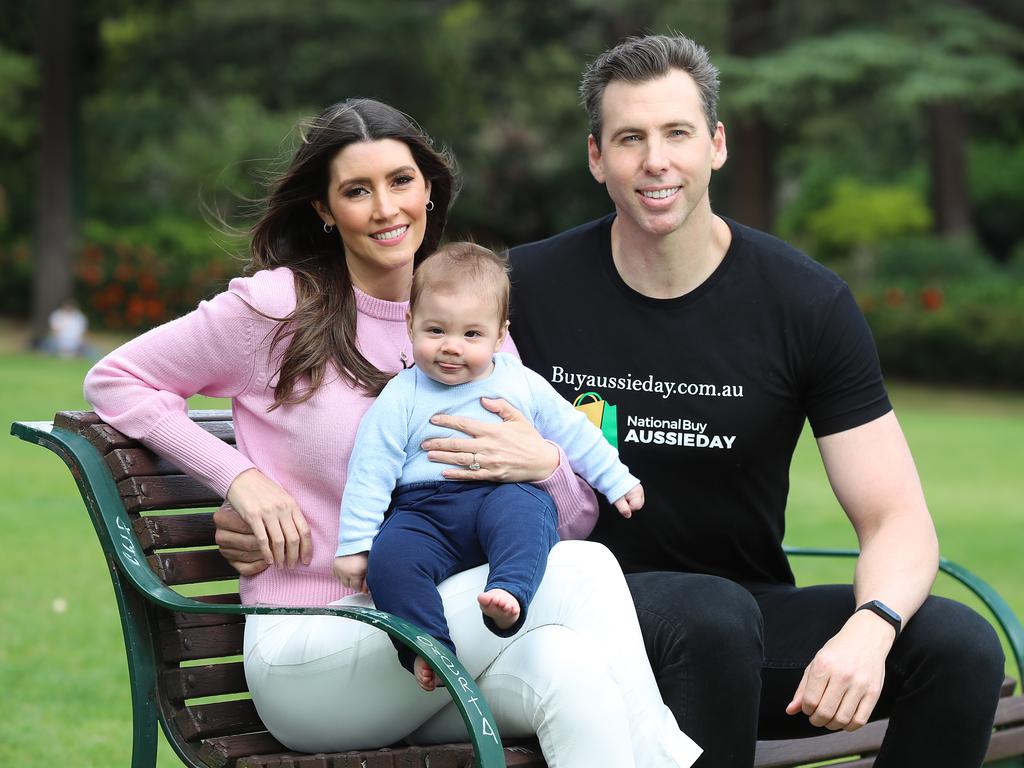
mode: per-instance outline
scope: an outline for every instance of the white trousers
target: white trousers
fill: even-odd
[[[679,728],[662,700],[648,662],[631,598],[617,562],[603,545],[571,540],[555,545],[550,554],[546,573],[521,630],[512,638],[498,638],[485,628],[476,599],[486,581],[487,565],[455,575],[438,586],[461,664],[474,676],[493,712],[501,736],[537,736],[549,768],[630,768],[689,767],[702,752]],[[445,689],[425,693],[401,666],[387,634],[364,623],[327,616],[249,616],[246,624],[244,658],[246,676],[256,708],[271,733],[289,748],[306,753],[382,747],[409,737],[415,743],[437,743],[468,740],[465,728]],[[354,594],[339,604],[371,605],[367,597]]]

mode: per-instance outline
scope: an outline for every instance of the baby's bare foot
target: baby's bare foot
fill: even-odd
[[[520,614],[520,608],[519,601],[507,591],[496,587],[479,595],[478,599],[482,612],[487,616],[492,619],[497,627],[504,630],[512,626],[518,621]]]
[[[422,689],[429,692],[436,689],[437,683],[434,671],[426,662],[422,657],[417,656],[414,662],[414,674],[417,681]]]

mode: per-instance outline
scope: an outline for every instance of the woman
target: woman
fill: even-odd
[[[277,183],[251,236],[251,277],[232,280],[229,289],[184,317],[153,330],[104,358],[86,377],[86,395],[104,420],[163,454],[223,495],[257,535],[266,561],[275,566],[241,580],[242,602],[287,605],[370,604],[368,596],[351,594],[331,574],[345,472],[359,420],[385,382],[411,358],[405,315],[414,265],[438,245],[454,190],[452,167],[411,120],[384,103],[352,99],[328,108],[307,129],[288,170]],[[483,628],[476,600],[486,577],[486,565],[457,575],[439,585],[461,662],[475,675],[505,736],[537,734],[549,766],[687,766],[696,752],[659,698],[621,571],[606,549],[583,541],[556,544],[526,627],[513,638],[498,638]],[[385,746],[409,735],[426,742],[464,738],[464,730],[445,692],[424,693],[398,663],[387,635],[363,624],[330,617],[256,616],[245,623],[245,671],[255,704],[270,732],[291,749],[310,752]],[[586,536],[594,522],[593,502],[558,452],[524,423],[519,445],[505,451],[511,475],[546,488],[557,502],[561,538]],[[213,438],[187,419],[184,399],[195,393],[231,398],[237,443],[233,448]]]

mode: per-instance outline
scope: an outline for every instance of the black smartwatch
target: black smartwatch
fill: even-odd
[[[902,624],[902,620],[900,615],[880,601],[876,600],[871,600],[858,607],[855,611],[867,610],[872,612],[890,624],[894,629],[897,637],[899,636]]]

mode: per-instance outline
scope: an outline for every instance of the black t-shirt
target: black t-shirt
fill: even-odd
[[[847,286],[840,278],[782,241],[727,219],[733,241],[718,269],[696,290],[674,299],[653,299],[633,291],[620,277],[612,261],[610,232],[614,214],[546,240],[512,249],[512,333],[524,361],[551,382],[563,396],[582,407],[618,449],[621,458],[644,484],[646,505],[626,521],[602,497],[600,519],[591,538],[606,544],[617,556],[625,571],[676,570],[714,574],[740,581],[792,583],[793,576],[782,548],[791,458],[806,416],[818,437],[861,425],[891,410],[870,331]]]

